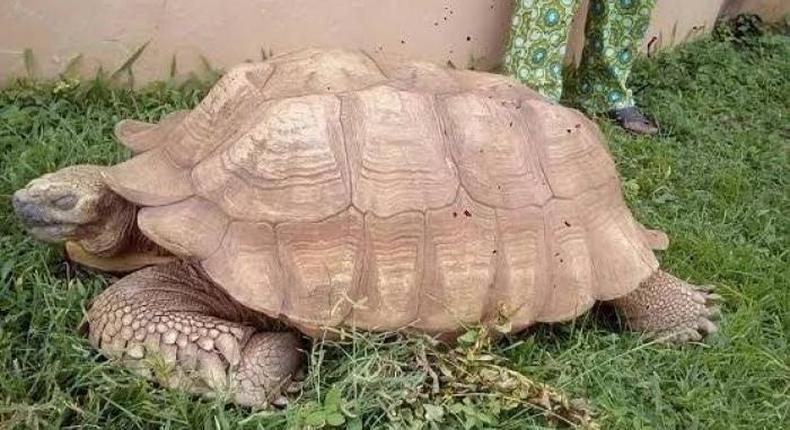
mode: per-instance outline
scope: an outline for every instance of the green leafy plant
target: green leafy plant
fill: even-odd
[[[349,410],[350,405],[346,400],[342,398],[342,391],[334,385],[325,395],[322,402],[312,401],[306,403],[298,407],[295,420],[292,424],[297,427],[303,427],[311,429],[318,429],[330,427],[338,427],[342,426],[347,427],[361,426],[359,420]]]
[[[713,31],[714,37],[721,41],[732,43],[738,46],[752,46],[759,41],[760,36],[764,35],[767,27],[758,14],[740,14],[734,17],[726,17],[718,21]]]

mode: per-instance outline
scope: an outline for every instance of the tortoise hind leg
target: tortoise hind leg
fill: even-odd
[[[713,321],[718,315],[718,309],[715,305],[722,298],[712,293],[710,288],[697,288],[665,272],[658,270],[637,289],[624,297],[613,300],[612,303],[625,318],[626,326],[632,330],[643,331],[662,341],[684,342],[701,340],[704,335],[718,331]]]
[[[255,323],[256,316],[231,300],[226,294],[208,280],[201,270],[188,264],[179,262],[142,269],[122,279],[97,296],[87,315],[90,342],[106,355],[116,359],[139,373],[168,387],[180,388],[196,394],[226,395],[238,404],[262,408],[280,395],[281,388],[299,371],[302,364],[299,335],[292,332],[267,331]]]

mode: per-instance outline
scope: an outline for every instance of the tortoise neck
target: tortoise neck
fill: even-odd
[[[96,256],[107,257],[115,256],[139,248],[144,251],[146,247],[156,247],[156,245],[145,237],[138,229],[136,221],[138,208],[114,194],[106,206],[106,214],[100,218],[102,222],[88,227],[90,231],[76,242],[87,252]]]

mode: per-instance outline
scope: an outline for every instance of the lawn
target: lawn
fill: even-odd
[[[629,205],[642,223],[669,232],[672,246],[658,256],[666,269],[697,284],[712,283],[726,300],[720,332],[702,344],[670,347],[647,343],[636,334],[616,334],[616,325],[597,312],[567,324],[540,327],[497,343],[484,351],[509,358],[508,366],[588,403],[602,428],[762,429],[790,426],[790,231],[789,165],[790,145],[790,37],[775,33],[739,41],[712,37],[638,62],[632,79],[640,105],[660,122],[663,132],[656,138],[631,137],[601,118],[600,122],[619,167]],[[113,123],[127,117],[154,121],[170,111],[194,106],[207,87],[193,80],[184,85],[163,83],[135,92],[100,82],[65,80],[50,84],[17,83],[0,92],[0,428],[276,428],[342,420],[340,427],[441,428],[530,428],[556,425],[537,408],[508,409],[500,395],[430,395],[430,376],[417,365],[423,353],[433,356],[438,348],[423,339],[360,335],[342,345],[317,346],[312,353],[312,373],[302,394],[286,411],[254,412],[158,387],[101,358],[76,331],[89,299],[106,287],[110,278],[68,267],[59,250],[36,242],[26,235],[12,213],[10,198],[13,191],[43,173],[74,163],[113,163],[129,156],[112,138]]]

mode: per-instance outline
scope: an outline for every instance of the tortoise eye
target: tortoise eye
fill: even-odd
[[[68,194],[57,198],[52,201],[52,204],[59,209],[63,210],[67,210],[71,209],[76,205],[78,198],[72,194]]]

